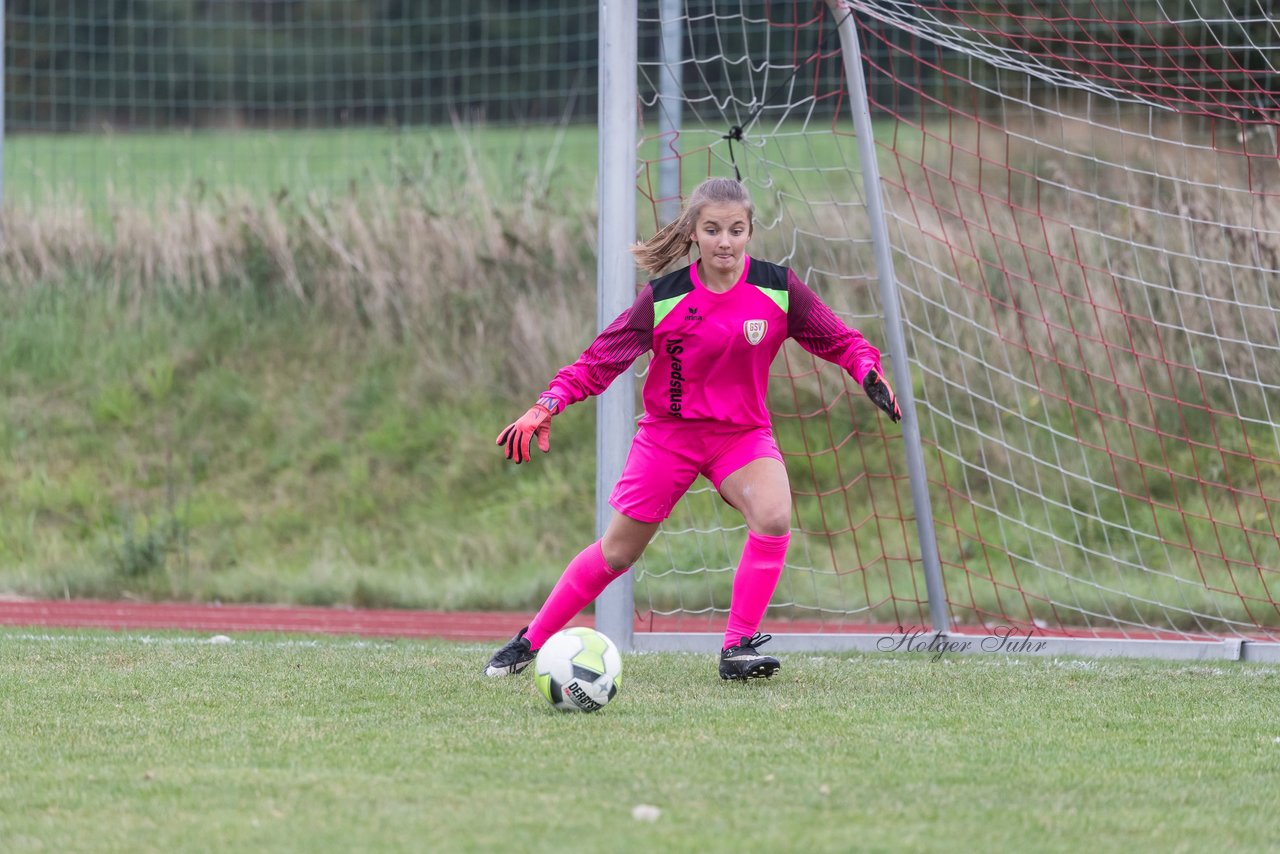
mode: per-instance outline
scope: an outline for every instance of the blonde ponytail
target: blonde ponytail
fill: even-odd
[[[686,208],[676,219],[661,229],[650,239],[631,245],[630,250],[639,266],[654,275],[659,274],[679,258],[688,255],[692,242],[691,235],[696,221],[691,221],[689,214],[690,208]]]

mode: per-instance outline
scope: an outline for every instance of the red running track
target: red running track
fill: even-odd
[[[331,634],[345,634],[375,637],[429,638],[482,641],[507,639],[530,620],[533,614],[516,612],[447,612],[254,605],[113,602],[90,600],[0,600],[0,625],[123,630],[169,629],[217,633],[256,632]]]
[[[433,638],[460,641],[494,641],[507,639],[534,617],[532,612],[479,611],[453,612],[260,605],[235,605],[121,602],[90,600],[40,600],[0,599],[0,625],[121,630],[167,629],[215,633],[297,633],[354,635],[374,637]],[[636,631],[722,632],[724,616],[677,617],[648,616],[635,620]],[[893,631],[891,626],[835,627],[817,622],[790,621],[785,626],[790,632]],[[593,626],[593,616],[581,615],[569,624]]]
[[[487,611],[453,612],[288,606],[118,602],[91,600],[46,600],[0,599],[0,625],[69,628],[98,628],[112,630],[153,630],[164,629],[216,633],[291,633],[353,635],[373,637],[432,638],[459,641],[504,641],[532,619],[532,612]],[[635,631],[692,632],[723,632],[723,615],[672,617],[648,615],[635,621]],[[836,624],[813,621],[781,621],[774,627],[788,632],[825,633],[867,633],[890,634],[902,629],[890,624]],[[1130,637],[1159,638],[1162,634],[1093,630],[1056,630],[1024,626],[1019,630],[1041,637]],[[569,624],[593,626],[593,616],[581,615]],[[983,633],[985,629],[957,627],[956,631]],[[1169,633],[1162,636],[1172,638],[1181,636]],[[922,627],[908,626],[908,632]]]

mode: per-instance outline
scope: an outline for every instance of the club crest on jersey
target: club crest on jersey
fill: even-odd
[[[747,341],[752,345],[757,345],[764,337],[767,331],[768,324],[767,320],[761,319],[745,320],[743,329]]]

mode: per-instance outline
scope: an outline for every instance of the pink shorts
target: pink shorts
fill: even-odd
[[[644,522],[660,522],[667,518],[676,504],[701,473],[718,490],[726,477],[756,459],[771,458],[783,461],[771,429],[767,427],[745,427],[704,422],[685,422],[671,425],[650,423],[641,425],[633,441],[624,470],[613,490],[609,502],[613,508],[627,517]]]

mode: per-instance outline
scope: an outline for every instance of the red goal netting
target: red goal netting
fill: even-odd
[[[752,252],[795,268],[844,318],[875,342],[886,342],[867,201],[836,25],[837,15],[853,15],[860,39],[903,328],[949,614],[959,626],[1039,628],[1096,637],[1280,637],[1280,174],[1276,133],[1280,123],[1280,34],[1271,2],[974,2],[856,2],[836,13],[824,2],[689,2],[641,11],[640,231],[648,234],[670,216],[670,204],[706,176],[741,174],[760,208]],[[929,622],[902,432],[880,417],[849,378],[789,344],[775,367],[772,404],[796,496],[793,547],[769,620],[821,631]],[[656,538],[636,577],[638,615],[719,629],[744,532],[741,521],[702,481]]]

